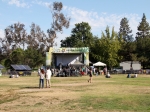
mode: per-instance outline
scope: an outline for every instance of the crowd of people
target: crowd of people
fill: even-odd
[[[102,71],[102,73],[99,72],[101,71],[96,68],[88,67],[77,67],[79,68],[72,67],[68,68],[70,67],[63,67],[65,68],[58,70],[60,69],[50,69],[50,67],[45,68],[47,69],[40,68],[38,71],[38,75],[40,76],[39,81],[39,88],[44,88],[44,80],[46,80],[45,85],[46,83],[46,88],[50,88],[51,86],[51,78],[54,74],[58,74],[55,76],[59,76],[63,74],[63,75],[67,77],[68,76],[74,76],[72,75],[76,76],[77,74],[83,76],[81,75],[85,75],[85,74],[89,76],[88,82],[91,83],[92,83],[92,78],[94,74],[96,76],[100,74],[104,75],[107,78],[112,78],[109,71],[108,72],[107,67],[104,67]],[[128,74],[127,77],[128,78],[135,78],[137,77],[137,73],[136,73],[133,75]]]

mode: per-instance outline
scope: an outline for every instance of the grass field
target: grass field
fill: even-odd
[[[93,76],[93,82],[88,84],[87,80],[90,78],[88,76],[76,77],[52,77],[51,81],[53,86],[50,88],[39,89],[38,87],[39,81],[39,77],[36,75],[32,75],[30,76],[24,76],[17,78],[8,78],[8,76],[0,76],[0,112],[88,112],[86,111],[95,112],[150,112],[150,75],[140,75],[136,78],[126,78],[126,75],[112,75],[112,78],[106,78],[102,75],[98,76]]]

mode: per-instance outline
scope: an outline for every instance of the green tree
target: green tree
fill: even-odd
[[[6,69],[10,69],[10,67],[12,63],[10,59],[8,58],[7,58],[2,61],[4,61],[4,65]]]
[[[25,60],[24,58],[25,64],[26,64],[30,66],[32,68],[38,67],[42,65],[45,65],[45,59],[46,61],[45,57],[43,57],[41,53],[36,50],[32,48],[29,48],[25,50]]]
[[[150,62],[150,48],[149,50],[150,42],[150,38],[142,38],[138,37],[137,41],[136,39],[137,48],[136,46],[137,57],[138,59],[141,63],[144,69],[145,67],[146,69],[146,65],[148,67],[150,63],[149,60]]]
[[[94,53],[96,54],[92,54],[94,58],[95,57],[98,61],[101,61],[107,64],[109,68],[111,68],[118,65],[118,61],[119,61],[121,57],[118,55],[118,51],[119,51],[121,47],[117,33],[114,30],[114,28],[112,28],[112,32],[110,34],[109,28],[107,25],[105,32],[106,33],[102,32],[101,38],[95,43],[95,49]]]
[[[94,57],[93,56],[92,54],[95,54],[95,48],[96,50],[95,43],[98,41],[98,37],[94,36],[93,35],[91,31],[91,28],[89,24],[85,22],[83,22],[81,23],[75,24],[75,28],[72,29],[71,35],[70,37],[66,37],[66,39],[65,40],[61,40],[61,47],[89,47],[90,51],[89,53],[89,57],[90,61],[95,62],[98,60]]]
[[[19,64],[23,62],[23,57],[22,59],[23,55],[23,50],[20,50],[22,49],[20,48],[25,49],[25,43],[27,34],[25,29],[25,25],[21,23],[17,22],[19,23],[15,23],[9,26],[5,29],[5,36],[4,38],[0,38],[1,43],[0,52],[1,57],[3,57],[3,59],[0,59],[3,61],[4,65],[7,69],[9,69],[11,64]]]
[[[12,53],[8,56],[10,57],[6,57],[3,59],[4,65],[8,70],[10,68],[11,64],[24,64],[24,53],[23,49],[19,48],[18,48],[11,52]]]
[[[150,36],[149,31],[150,33],[150,28],[149,24],[146,20],[146,17],[144,13],[142,19],[142,20],[137,28],[138,30],[136,37],[136,42],[137,50],[136,48],[137,56],[138,60],[140,61],[143,67],[144,68],[149,65],[150,56],[149,52],[150,52],[149,48],[150,44],[150,40],[149,38]]]
[[[12,52],[10,56],[11,62],[11,64],[24,64],[24,53],[23,49],[19,48],[18,48],[13,51]]]
[[[129,42],[133,41],[133,37],[132,33],[131,35],[132,31],[129,26],[127,18],[124,17],[124,19],[123,17],[120,23],[120,26],[118,34],[120,35],[118,36],[122,36],[125,42]]]
[[[81,23],[75,24],[75,28],[72,29],[71,36],[66,38],[65,40],[61,40],[61,47],[90,47],[92,44],[93,40],[93,36],[91,32],[91,28],[89,24],[85,22],[83,22]]]
[[[148,36],[149,38],[150,27],[148,22],[147,22],[145,14],[143,13],[142,21],[140,23],[137,29],[139,31],[135,34],[137,34],[136,37],[136,38],[140,37],[143,38]]]
[[[135,53],[136,45],[133,38],[132,31],[129,26],[127,18],[124,17],[124,19],[123,17],[120,23],[120,27],[119,30],[118,35],[121,41],[120,40],[121,44],[121,49],[119,51],[119,55],[123,57],[121,61],[131,61],[135,60],[133,61],[137,60],[136,58],[137,54]]]

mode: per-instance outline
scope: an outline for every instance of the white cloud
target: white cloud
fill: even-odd
[[[33,4],[36,4],[41,5],[46,7],[50,7],[51,3],[49,2],[45,2],[37,0],[32,1]]]
[[[4,38],[4,30],[0,29],[0,38]]]
[[[141,18],[138,14],[124,14],[120,15],[114,14],[110,14],[102,12],[103,13],[98,14],[98,12],[94,12],[90,11],[90,12],[75,8],[71,8],[71,7],[64,6],[64,10],[67,11],[67,15],[71,17],[70,26],[70,28],[66,30],[69,31],[71,31],[68,33],[64,32],[63,34],[59,34],[56,36],[60,37],[56,39],[57,44],[58,46],[56,47],[60,47],[60,40],[65,39],[65,37],[66,37],[70,36],[71,32],[72,28],[76,27],[75,26],[75,24],[83,22],[88,22],[91,27],[92,31],[93,34],[96,35],[101,36],[101,32],[103,31],[103,33],[108,25],[111,31],[113,26],[114,28],[115,26],[115,31],[119,32],[120,23],[121,19],[125,17],[129,20],[129,24],[130,28],[132,31],[133,36],[135,36],[137,31],[137,27],[141,21],[142,16]]]
[[[60,41],[65,39],[66,37],[71,36],[65,33],[60,34],[62,33],[58,33],[57,37],[59,38],[56,38],[55,42],[57,43],[57,46],[55,47],[59,48],[61,43]]]
[[[120,23],[121,19],[125,17],[129,20],[129,25],[132,31],[134,32],[131,32],[135,35],[137,31],[137,26],[139,25],[139,21],[140,22],[142,17],[138,17],[140,16],[136,14],[124,14],[120,15],[114,14],[109,14],[105,12],[105,13],[103,12],[99,14],[97,13],[99,12],[95,12],[91,11],[90,12],[75,8],[65,6],[65,8],[64,8],[67,12],[71,18],[71,24],[70,22],[71,27],[75,27],[74,24],[84,22],[88,22],[91,27],[92,31],[93,34],[96,35],[100,35],[102,30],[103,31],[104,31],[107,25],[108,27],[109,25],[110,29],[114,26],[115,27],[115,31],[119,32]]]
[[[27,3],[26,3],[22,0],[8,0],[8,4],[12,5],[16,5],[18,7],[27,7],[27,8],[31,6]]]

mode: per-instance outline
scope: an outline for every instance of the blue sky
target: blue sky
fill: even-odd
[[[148,22],[150,23],[150,11],[149,13],[150,5],[150,0],[60,0],[56,2],[62,2],[63,4],[63,13],[70,17],[71,19],[69,28],[64,30],[62,34],[58,33],[58,37],[56,41],[58,45],[57,47],[59,47],[60,41],[61,39],[65,39],[65,37],[70,36],[72,28],[74,28],[76,23],[87,22],[88,22],[91,27],[93,35],[101,36],[101,32],[105,30],[106,26],[110,26],[110,31],[114,25],[116,31],[118,32],[120,26],[120,22],[123,17],[126,17],[129,21],[129,26],[131,27],[133,35],[135,35],[137,31],[137,27],[141,21],[144,12],[145,14]],[[0,37],[4,37],[4,29],[8,26],[15,23],[19,22],[25,24],[25,28],[29,34],[29,32],[31,23],[33,22],[41,27],[42,30],[46,33],[47,29],[49,29],[52,21],[52,17],[49,6],[50,5],[57,0],[0,0]]]

